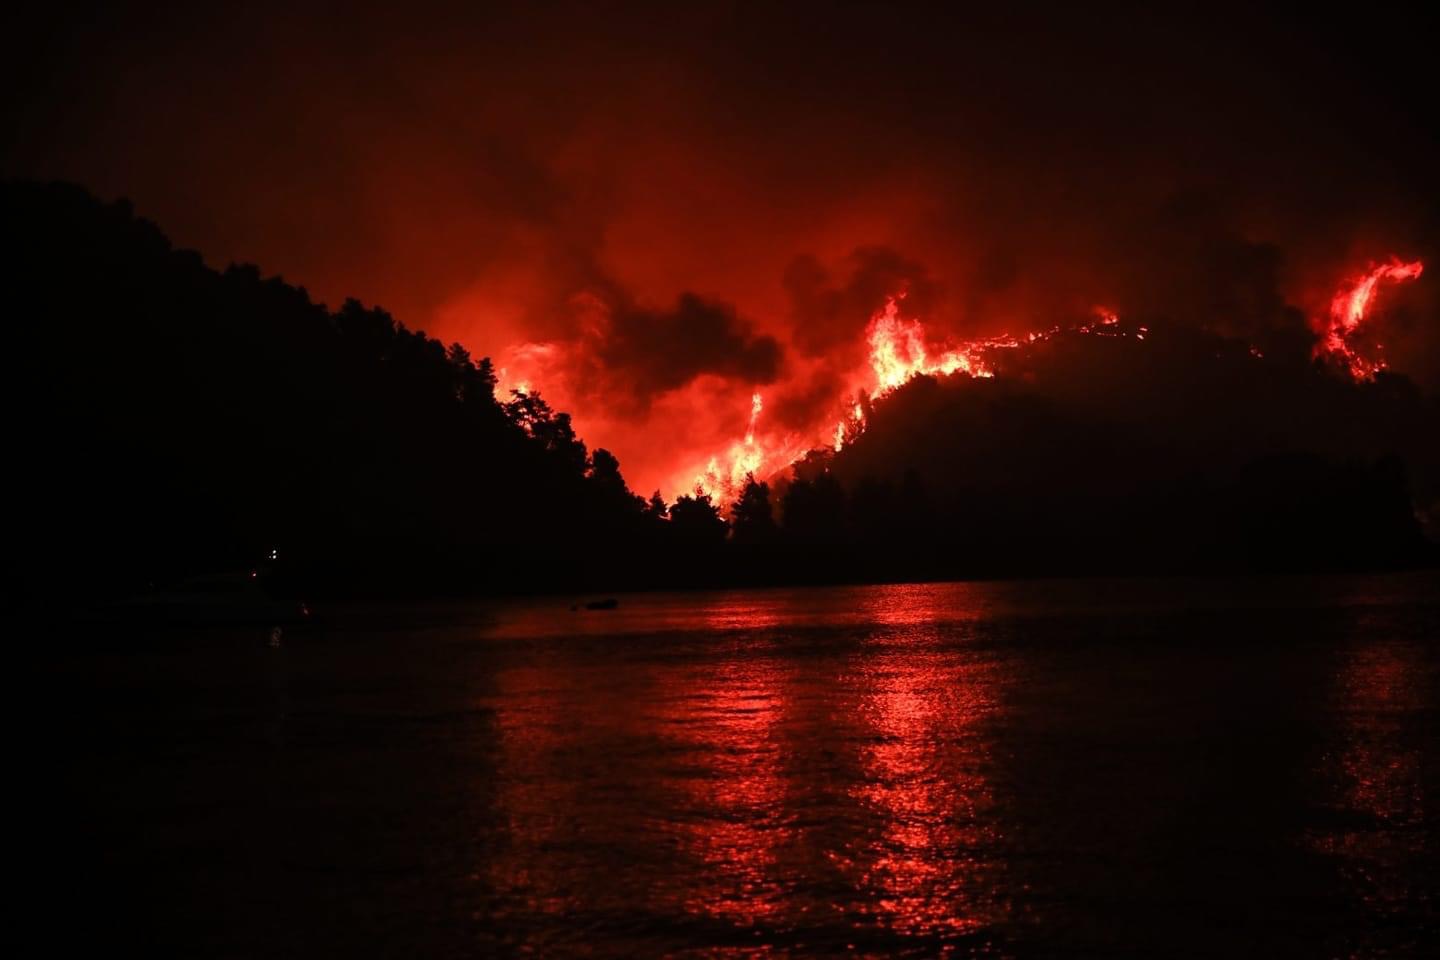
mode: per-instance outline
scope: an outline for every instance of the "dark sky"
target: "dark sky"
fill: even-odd
[[[969,15],[894,4],[579,5],[318,7],[257,3],[230,12],[157,6],[4,15],[6,113],[0,167],[5,175],[74,179],[106,198],[127,196],[179,244],[200,249],[213,265],[252,260],[334,306],[348,295],[387,307],[406,323],[544,374],[546,395],[573,409],[587,439],[615,448],[638,487],[668,482],[677,465],[744,431],[752,389],[766,390],[770,430],[803,432],[832,404],[870,313],[900,287],[937,337],[1044,328],[1099,304],[1259,336],[1283,306],[1321,311],[1337,281],[1374,258],[1429,256],[1437,240],[1437,136],[1424,92],[1434,53],[1423,26],[1399,11],[1371,10],[1298,19],[1209,5],[1188,15],[1023,7]],[[1424,382],[1436,382],[1433,293],[1420,292],[1401,314],[1389,359]]]

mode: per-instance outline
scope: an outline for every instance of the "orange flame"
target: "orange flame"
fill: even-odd
[[[865,333],[867,360],[849,376],[850,398],[834,420],[827,418],[810,431],[782,434],[761,431],[762,395],[754,391],[743,439],[707,459],[703,466],[671,474],[683,486],[685,477],[693,477],[693,489],[712,497],[722,510],[739,495],[749,477],[767,478],[815,448],[842,451],[866,431],[868,404],[889,394],[916,377],[964,375],[973,378],[994,378],[993,352],[1029,346],[1066,333],[1146,340],[1148,327],[1123,325],[1116,311],[1108,306],[1095,305],[1092,319],[1068,326],[1057,325],[1018,336],[1007,334],[958,342],[936,343],[919,319],[902,316],[903,292],[891,298],[871,318]],[[1347,280],[1332,298],[1327,317],[1314,323],[1319,336],[1314,355],[1332,362],[1356,380],[1369,380],[1386,367],[1385,359],[1360,356],[1352,340],[1370,316],[1382,283],[1394,284],[1421,277],[1424,267],[1420,260],[1406,262],[1393,254],[1388,262],[1374,265]],[[499,368],[497,396],[505,399],[514,391],[529,393],[533,384],[547,381],[558,352],[555,343],[521,343],[507,351],[507,366]],[[1249,352],[1258,359],[1263,353],[1252,345]]]
[[[1044,340],[1063,332],[1060,326],[1018,337],[1008,334],[970,340],[938,351],[930,347],[923,322],[899,315],[903,294],[891,298],[871,319],[866,332],[869,369],[858,371],[851,381],[860,397],[883,398],[916,377],[963,374],[973,378],[994,378],[994,368],[984,360],[990,351],[1014,349]],[[834,422],[833,430],[807,441],[792,435],[775,444],[756,439],[756,427],[763,404],[759,393],[752,395],[752,411],[744,442],[733,444],[725,454],[712,457],[695,479],[695,488],[725,504],[737,496],[750,475],[763,479],[762,468],[775,472],[814,447],[826,447],[838,453],[862,434],[867,426],[864,403],[849,400],[849,409]],[[1068,328],[1074,332],[1104,336],[1145,338],[1147,327],[1139,327],[1133,332],[1121,328],[1119,316],[1111,308],[1095,307],[1096,320]]]
[[[849,423],[843,418],[837,422],[834,438],[833,448],[836,453],[840,452],[847,443],[863,432],[865,424],[865,413],[861,403],[856,402],[851,410]]]
[[[992,372],[980,362],[976,354],[978,348],[983,348],[985,341],[975,341],[932,358],[926,348],[923,324],[917,320],[904,320],[899,315],[897,298],[890,298],[882,311],[873,317],[867,330],[870,358],[877,393],[888,393],[916,376],[940,374],[948,375],[960,372],[979,377],[994,376]]]
[[[1374,302],[1381,281],[1395,283],[1418,278],[1423,272],[1423,263],[1418,260],[1406,263],[1393,254],[1389,263],[1371,266],[1365,273],[1348,281],[1333,297],[1321,340],[1316,346],[1315,355],[1330,359],[1345,369],[1357,380],[1369,380],[1387,366],[1383,358],[1371,359],[1359,355],[1349,341],[1365,321]]]
[[[768,465],[780,466],[793,460],[803,452],[803,447],[795,437],[787,437],[778,442],[757,437],[757,428],[763,407],[763,396],[757,391],[751,396],[751,414],[743,441],[733,444],[725,453],[711,456],[704,469],[694,477],[694,489],[698,492],[710,496],[723,508],[738,497],[750,477],[762,478],[762,470]]]

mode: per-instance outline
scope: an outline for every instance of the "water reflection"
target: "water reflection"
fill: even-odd
[[[977,649],[956,624],[971,616],[961,587],[875,587],[827,610],[844,629],[826,631],[819,642],[802,627],[816,619],[812,596],[782,592],[709,603],[691,612],[691,629],[705,638],[699,644],[683,635],[611,635],[600,645],[585,639],[519,644],[483,699],[495,710],[500,733],[495,802],[506,833],[486,876],[508,925],[548,929],[563,915],[573,935],[622,915],[684,916],[742,939],[753,933],[769,942],[790,938],[917,937],[924,943],[977,932],[1000,918],[997,804],[985,777],[991,751],[986,726],[1001,709],[998,661]]]
[[[949,583],[827,588],[795,588],[619,596],[615,609],[596,611],[568,601],[546,598],[508,604],[485,631],[492,638],[523,639],[692,634],[700,628],[724,632],[786,627],[867,626],[871,624],[938,623],[982,619],[1004,610],[1016,600],[994,584]]]
[[[1410,640],[1372,639],[1345,652],[1336,678],[1334,698],[1338,729],[1335,741],[1321,763],[1334,827],[1315,836],[1315,848],[1335,859],[1354,897],[1374,919],[1399,922],[1427,896],[1415,883],[1426,872],[1416,869],[1425,853],[1425,826],[1422,733],[1414,726],[1426,716],[1426,665],[1423,646]],[[1363,634],[1384,633],[1370,624]]]
[[[1002,865],[995,852],[1000,835],[997,806],[986,777],[992,746],[985,726],[1000,709],[999,690],[1002,679],[993,658],[946,644],[945,634],[915,625],[879,633],[861,652],[856,664],[860,716],[870,732],[864,752],[864,776],[854,793],[879,823],[879,832],[854,854],[857,886],[871,895],[861,897],[880,922],[900,932],[930,936],[972,933],[996,924],[1005,911],[996,887]]]
[[[575,802],[574,782],[564,769],[564,757],[573,737],[573,725],[567,722],[568,680],[556,663],[518,666],[499,675],[496,702],[506,706],[497,712],[500,753],[495,797],[507,843],[498,850],[489,865],[489,882],[500,893],[498,919],[521,919],[538,914],[561,914],[567,905],[563,896],[565,867],[563,851],[574,839],[570,814]],[[555,855],[541,855],[544,850],[555,850]]]
[[[477,704],[495,717],[494,782],[475,789],[474,818],[487,858],[475,868],[473,917],[500,936],[491,953],[642,955],[1054,955],[1073,939],[1077,955],[1220,955],[1232,940],[1242,955],[1406,955],[1411,930],[1435,929],[1425,857],[1434,855],[1424,811],[1435,673],[1432,612],[1409,610],[1408,634],[1364,621],[1351,639],[1338,641],[1333,613],[1256,611],[1248,594],[1196,627],[1156,614],[1174,588],[1121,605],[1118,585],[1098,610],[1085,607],[1074,584],[906,586],[625,598],[617,610],[591,616],[530,607],[477,642]],[[1332,720],[1334,739],[1315,780],[1300,758]],[[1331,629],[1317,638],[1275,640],[1279,628],[1312,623]]]
[[[777,865],[777,852],[792,834],[784,809],[785,787],[781,765],[780,723],[786,706],[785,671],[758,650],[759,659],[754,663],[732,660],[713,670],[695,670],[666,678],[682,696],[671,701],[681,712],[662,718],[673,743],[698,764],[675,779],[676,808],[670,823],[661,823],[662,829],[674,829],[683,854],[697,864],[681,894],[685,911],[750,926],[770,918],[783,908],[788,885]]]
[[[163,934],[156,954],[258,956],[285,946],[303,955],[413,954],[424,957],[1010,956],[1027,957],[1432,957],[1440,921],[1436,900],[1437,705],[1440,701],[1440,577],[1384,580],[1385,595],[1346,596],[1343,583],[1217,585],[1137,582],[947,585],[622,598],[618,610],[580,614],[551,599],[463,612],[463,619],[371,625],[371,613],[271,651],[253,633],[81,638],[94,652],[57,654],[42,670],[55,695],[39,719],[63,731],[42,786],[59,785],[52,880],[68,884],[77,864],[95,870],[76,903],[100,910],[97,929]]]

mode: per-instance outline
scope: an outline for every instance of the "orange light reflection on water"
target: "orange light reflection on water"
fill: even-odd
[[[864,755],[865,778],[855,795],[879,820],[881,831],[855,859],[859,885],[872,891],[879,921],[906,934],[937,935],[967,933],[992,926],[1006,912],[995,891],[1002,866],[994,851],[1000,836],[994,800],[986,775],[991,749],[983,724],[999,710],[999,677],[994,661],[938,644],[934,630],[914,626],[884,633],[862,654],[860,715],[873,733]]]
[[[999,712],[1003,677],[994,656],[965,645],[965,619],[984,616],[979,605],[966,605],[963,586],[898,585],[867,593],[862,619],[876,626],[854,658],[857,723],[863,732],[862,779],[854,794],[877,826],[864,848],[847,852],[847,865],[878,923],[905,934],[939,937],[971,933],[994,925],[1007,912],[996,891],[1000,862],[993,851],[1000,836],[996,804],[986,776],[992,748],[987,723]]]
[[[1315,848],[1339,859],[1341,872],[1367,910],[1381,916],[1403,913],[1419,894],[1404,879],[1416,875],[1411,862],[1423,855],[1425,818],[1422,751],[1404,731],[1405,718],[1423,714],[1426,701],[1422,683],[1425,672],[1423,652],[1412,644],[1382,641],[1349,651],[1337,676],[1336,707],[1340,721],[1339,742],[1325,757],[1321,772],[1328,782],[1332,805],[1340,815],[1340,828],[1315,837]]]
[[[750,926],[786,910],[786,886],[776,865],[780,847],[794,839],[784,811],[785,787],[778,730],[786,707],[785,677],[774,661],[762,659],[752,663],[728,661],[716,673],[690,675],[684,702],[687,716],[672,726],[682,746],[710,759],[706,767],[678,780],[682,807],[689,813],[678,821],[681,850],[698,863],[684,891],[684,908],[688,912]]]
[[[507,831],[484,876],[511,920],[537,923],[588,908],[594,917],[679,914],[773,944],[806,929],[844,930],[885,950],[913,936],[930,945],[974,933],[1003,919],[1006,909],[999,884],[1000,807],[986,778],[993,751],[990,722],[1002,712],[1002,665],[993,654],[966,645],[967,622],[984,616],[963,585],[878,587],[843,592],[818,609],[813,594],[782,591],[700,597],[694,602],[665,598],[650,612],[622,604],[606,635],[593,617],[542,612],[513,633],[497,631],[514,661],[499,669],[481,704],[495,710],[499,737],[494,805]],[[559,629],[574,623],[571,639],[557,638]]]

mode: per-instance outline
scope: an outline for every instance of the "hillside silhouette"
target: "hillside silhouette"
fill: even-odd
[[[331,311],[298,287],[241,264],[217,272],[120,203],[102,204],[76,185],[6,182],[0,192],[5,288],[12,301],[4,373],[10,409],[7,592],[17,597],[127,595],[203,572],[243,569],[273,552],[311,596],[374,596],[1059,573],[1391,567],[1433,559],[1413,510],[1412,470],[1433,496],[1435,405],[1399,376],[1357,388],[1299,360],[1256,363],[1232,342],[1179,331],[1142,356],[1116,341],[1048,344],[993,381],[917,379],[873,407],[868,431],[838,456],[817,452],[771,483],[752,482],[733,506],[696,494],[670,503],[630,491],[616,457],[577,438],[568,417],[532,394],[497,398],[491,365],[352,300]]]
[[[12,417],[11,588],[50,592],[81,587],[119,593],[202,571],[245,567],[273,550],[323,592],[561,589],[597,579],[591,570],[637,570],[657,523],[622,480],[617,462],[603,450],[588,451],[564,415],[535,397],[496,398],[490,363],[404,327],[384,311],[349,301],[333,312],[311,301],[304,290],[245,266],[210,270],[196,253],[173,249],[156,226],[135,217],[126,203],[101,204],[77,186],[7,182],[3,190],[5,284],[14,304],[5,372]],[[617,544],[635,554],[615,564]]]
[[[852,537],[868,547],[861,556],[915,556],[924,570],[945,566],[955,575],[1074,572],[1353,570],[1418,564],[1433,556],[1418,519],[1414,502],[1435,502],[1440,471],[1437,410],[1404,377],[1382,374],[1374,383],[1349,383],[1305,357],[1255,357],[1243,343],[1182,327],[1159,328],[1144,341],[1073,334],[1016,351],[992,379],[918,377],[872,408],[869,428],[836,457],[823,457],[811,470],[810,486],[828,483],[848,490]],[[935,542],[962,546],[947,557],[927,547]]]

